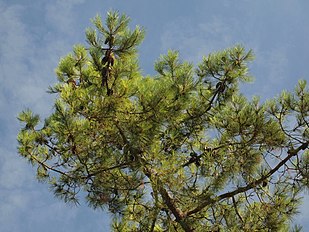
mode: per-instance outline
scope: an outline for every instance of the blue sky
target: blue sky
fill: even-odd
[[[240,0],[236,1],[226,0],[211,1],[207,0],[198,0],[188,1],[182,0],[132,1],[80,0],[0,0],[0,232],[71,231],[109,231],[109,222],[108,215],[101,211],[94,211],[83,204],[79,207],[72,207],[54,198],[47,185],[39,183],[35,180],[35,171],[26,161],[19,157],[16,151],[16,136],[20,127],[16,117],[21,110],[29,108],[44,117],[51,112],[53,98],[46,93],[47,87],[57,81],[54,72],[60,57],[69,53],[75,43],[85,43],[84,29],[91,25],[89,19],[99,13],[104,17],[108,9],[115,9],[132,17],[132,26],[138,24],[146,28],[146,39],[140,47],[140,63],[144,74],[154,74],[153,62],[170,48],[179,50],[182,58],[197,63],[203,55],[239,44],[254,50],[256,59],[250,66],[251,73],[255,78],[255,82],[242,87],[242,91],[249,97],[259,94],[263,100],[278,94],[284,89],[292,90],[300,78],[309,80],[309,25],[309,0]],[[305,199],[300,213],[295,220],[304,226],[304,231],[309,231],[309,197]]]

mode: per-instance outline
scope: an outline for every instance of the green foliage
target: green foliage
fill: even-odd
[[[297,211],[300,191],[308,187],[309,167],[308,149],[309,99],[308,88],[305,81],[300,81],[294,93],[284,92],[275,99],[262,103],[257,96],[249,100],[239,92],[238,83],[252,81],[247,65],[253,58],[252,51],[247,51],[240,45],[204,57],[197,67],[180,59],[178,52],[171,51],[161,56],[155,64],[156,75],[143,77],[140,72],[137,55],[137,47],[143,39],[144,32],[138,27],[131,31],[129,27],[129,18],[116,12],[109,12],[104,25],[99,15],[92,20],[95,28],[86,29],[87,47],[80,44],[73,47],[73,52],[62,58],[56,71],[59,82],[49,88],[49,92],[57,95],[53,112],[43,123],[29,109],[22,112],[18,118],[25,125],[18,134],[19,153],[37,167],[37,178],[49,184],[57,197],[67,202],[79,203],[79,192],[85,192],[88,204],[95,208],[107,208],[114,216],[112,229],[118,231],[288,231],[292,217]]]

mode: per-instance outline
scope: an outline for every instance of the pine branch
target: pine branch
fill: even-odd
[[[144,169],[145,174],[149,179],[154,181],[156,182],[158,186],[158,190],[164,202],[168,208],[173,214],[175,216],[176,220],[186,232],[194,232],[194,229],[193,229],[185,222],[186,214],[183,213],[175,204],[173,199],[167,191],[163,186],[163,184],[159,178],[159,174],[154,170],[146,167]]]
[[[271,170],[265,175],[261,177],[261,178],[254,181],[243,187],[240,187],[233,191],[222,194],[214,198],[210,198],[210,197],[205,201],[195,208],[187,212],[186,215],[187,216],[197,213],[209,205],[220,201],[224,199],[233,197],[238,194],[243,193],[251,189],[252,189],[261,184],[265,181],[271,176],[275,173],[291,159],[292,157],[297,155],[299,151],[304,150],[308,148],[309,142],[305,142],[307,143],[304,143],[296,149],[290,149],[287,151],[288,155]]]
[[[237,206],[236,201],[234,196],[233,195],[232,200],[233,204],[236,214],[239,218],[241,221],[242,223],[243,221],[243,220],[237,208]]]
[[[30,157],[36,161],[36,162],[42,166],[47,170],[49,170],[62,175],[68,177],[72,179],[74,179],[74,178],[70,176],[66,173],[57,169],[54,168],[50,166],[36,158],[37,157],[33,155],[29,152],[27,152]]]
[[[169,209],[173,214],[175,216],[176,220],[186,232],[191,232],[195,231],[183,220],[185,218],[185,214],[175,205],[174,201],[167,191],[163,186],[163,184],[160,179],[159,180],[158,174],[155,170],[147,168],[148,167],[144,166],[144,172],[147,177],[152,181],[155,177],[155,181],[158,185],[158,190],[163,199],[163,200]],[[117,121],[115,124],[121,136],[123,141],[129,148],[130,150],[131,146],[123,131],[120,127]]]
[[[98,171],[91,173],[88,174],[85,178],[87,179],[102,173],[105,172],[115,169],[121,168],[120,169],[124,168],[128,168],[126,167],[130,164],[126,162],[124,163],[123,163],[107,168],[98,170]]]

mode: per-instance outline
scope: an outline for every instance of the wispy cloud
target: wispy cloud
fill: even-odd
[[[46,18],[47,23],[60,32],[66,34],[70,34],[74,33],[75,27],[73,26],[75,21],[78,16],[78,14],[74,13],[74,7],[85,2],[85,0],[56,0],[51,4],[47,4],[46,7]]]
[[[41,100],[44,93],[42,89],[44,79],[37,75],[41,72],[36,73],[32,71],[32,66],[35,62],[37,53],[35,48],[35,44],[27,30],[25,25],[22,23],[21,18],[24,8],[21,6],[15,6],[3,7],[0,8],[1,13],[0,16],[1,23],[0,28],[1,37],[0,50],[0,57],[1,77],[0,81],[1,95],[1,102],[4,102],[2,106],[6,108],[1,111],[6,113],[1,115],[2,120],[11,120],[12,118],[7,115],[13,116],[17,106],[37,103],[34,105],[43,104]],[[44,73],[45,69],[41,71]]]
[[[180,51],[181,55],[186,59],[196,62],[200,61],[202,57],[212,52],[226,48],[230,47],[242,41],[237,41],[237,31],[234,30],[238,28],[236,28],[230,24],[228,24],[220,18],[215,16],[211,16],[205,21],[197,22],[190,19],[176,19],[172,22],[168,24],[164,27],[164,32],[161,37],[161,43],[162,51],[172,48]]]
[[[250,48],[258,46],[256,45],[246,39],[247,36],[245,28],[251,26],[244,24],[240,25],[238,20],[231,16],[222,17],[214,14],[208,14],[205,12],[206,17],[201,20],[190,18],[176,18],[163,27],[163,33],[161,37],[161,50],[163,51],[172,48],[180,51],[182,56],[193,61],[199,61],[201,57],[207,55],[211,52],[213,52],[228,48],[237,44],[244,44]]]
[[[294,43],[299,40],[294,33],[305,33],[301,36],[309,37],[309,32],[303,31],[298,31],[301,26],[304,19],[304,12],[298,3],[293,4],[289,1],[277,1],[267,4],[266,1],[254,3],[244,0],[239,4],[231,4],[225,0],[222,5],[216,4],[211,9],[206,3],[200,4],[192,14],[196,13],[198,17],[182,18],[175,18],[163,27],[164,32],[161,36],[161,49],[164,54],[168,48],[179,50],[182,57],[196,63],[200,62],[202,57],[210,53],[240,44],[244,45],[248,49],[253,49],[257,59],[250,66],[252,75],[256,77],[255,82],[246,88],[246,93],[250,95],[256,94],[265,97],[271,97],[279,93],[282,89],[296,85],[299,76],[292,76],[296,73],[301,73],[301,71],[295,72],[290,56],[295,57],[297,52],[300,55],[298,59],[303,56],[309,57],[309,56],[304,54],[303,50],[308,50],[307,46],[300,48]],[[304,58],[299,62],[304,63]]]
[[[0,126],[1,130],[0,153],[0,231],[7,232],[30,231],[39,231],[43,229],[47,231],[66,231],[70,230],[75,231],[98,231],[105,225],[94,221],[100,216],[89,209],[72,208],[57,199],[53,198],[46,185],[38,184],[35,179],[35,170],[17,154],[16,145],[17,147],[16,137],[19,127],[16,117],[19,112],[28,107],[44,116],[50,111],[53,97],[46,93],[47,86],[56,81],[54,70],[60,57],[66,54],[71,48],[77,28],[74,21],[78,16],[74,11],[74,7],[85,2],[84,0],[72,1],[58,1],[46,4],[42,14],[46,16],[41,23],[36,23],[33,29],[31,24],[26,24],[24,18],[29,12],[29,6],[23,5],[12,5],[0,4],[0,115]],[[91,221],[96,222],[95,226],[76,224],[76,217],[85,218],[84,211],[94,217]],[[51,226],[54,222],[55,226]]]
[[[28,8],[22,5],[0,6],[0,21],[1,19],[0,31],[1,35],[0,40],[0,72],[1,77],[0,82],[1,93],[0,96],[1,106],[6,109],[1,111],[7,113],[0,116],[4,120],[12,119],[7,114],[15,114],[18,108],[30,107],[39,112],[46,112],[51,106],[47,103],[51,101],[51,97],[46,94],[47,87],[56,80],[54,73],[54,69],[56,66],[60,56],[64,56],[66,52],[71,50],[71,40],[77,30],[73,23],[74,19],[78,15],[73,13],[74,6],[83,3],[83,0],[77,0],[63,1],[59,0],[52,4],[47,4],[45,8],[47,13],[45,23],[40,24],[38,31],[42,33],[40,37],[32,35],[29,26],[23,23],[23,15],[27,13]],[[54,31],[47,32],[52,29]]]

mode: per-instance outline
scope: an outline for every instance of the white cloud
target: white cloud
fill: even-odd
[[[23,54],[27,53],[32,50],[29,47],[29,39],[25,33],[26,32],[25,27],[18,19],[20,15],[24,9],[21,5],[15,5],[7,7],[0,5],[0,10],[1,14],[0,15],[1,25],[0,29],[1,33],[0,41],[1,57],[5,56],[5,58],[10,60],[14,58],[15,59],[19,59],[23,58]]]
[[[78,15],[74,13],[73,9],[75,5],[81,4],[85,2],[85,0],[56,0],[51,4],[47,4],[46,7],[46,17],[47,23],[48,23],[53,26],[57,31],[58,29],[61,33],[68,34],[72,34],[74,31],[74,21]]]
[[[0,169],[0,187],[1,189],[12,190],[18,188],[20,188],[25,187],[24,183],[26,183],[30,181],[33,177],[29,172],[29,166],[25,161],[18,157],[16,152],[14,152],[4,149],[0,148],[0,162],[1,160]]]
[[[37,33],[49,31],[50,23],[54,23],[54,30],[40,36],[31,34],[31,25],[26,24],[24,20],[27,8],[21,5],[8,5],[0,4],[0,106],[0,126],[1,130],[0,155],[0,231],[7,232],[30,231],[40,231],[47,226],[46,231],[66,231],[70,228],[75,231],[82,231],[89,226],[76,223],[77,217],[85,209],[68,207],[65,203],[53,198],[53,194],[48,191],[48,185],[35,183],[35,169],[25,160],[18,156],[16,148],[16,137],[19,127],[16,117],[18,113],[25,108],[30,107],[34,112],[46,115],[50,110],[52,97],[46,93],[47,86],[56,81],[54,70],[60,57],[70,50],[72,38],[74,32],[73,18],[79,16],[72,12],[74,6],[85,1],[58,1],[53,5],[46,5],[47,17],[46,24],[42,23],[35,26]],[[94,216],[93,212],[89,209],[88,216]],[[50,226],[54,222],[57,226]],[[69,20],[65,22],[67,16]]]
[[[0,88],[1,92],[0,96],[1,120],[11,120],[16,118],[17,112],[23,108],[30,107],[35,111],[43,113],[49,111],[51,104],[50,104],[52,97],[46,94],[47,87],[56,81],[54,71],[60,56],[66,55],[66,52],[71,50],[71,43],[73,30],[74,26],[73,21],[76,15],[72,12],[74,5],[83,3],[83,0],[73,1],[62,1],[58,0],[53,4],[46,5],[46,24],[40,24],[40,30],[42,33],[40,37],[32,35],[29,26],[23,23],[23,14],[25,14],[27,8],[20,5],[14,5],[10,6],[0,5],[0,19],[1,23],[0,28],[0,71]],[[47,32],[52,24],[55,30],[51,32]]]
[[[290,64],[288,57],[288,51],[283,48],[275,47],[270,50],[266,50],[262,48],[257,48],[253,50],[255,55],[255,59],[253,63],[249,64],[250,72],[254,77],[254,82],[249,84],[245,84],[241,85],[241,91],[248,95],[248,96],[255,95],[261,96],[261,100],[263,101],[268,98],[271,98],[278,95],[282,90],[287,89],[291,91],[297,83],[297,78],[289,75],[287,70],[289,70]],[[290,83],[289,85],[286,83]]]
[[[237,32],[234,26],[238,26],[236,25],[226,24],[221,18],[214,16],[207,18],[207,22],[195,22],[189,19],[177,19],[168,24],[164,27],[164,31],[161,37],[161,47],[164,52],[168,49],[172,48],[180,51],[181,56],[191,61],[198,62],[200,61],[202,57],[212,52],[224,49],[232,46],[236,44],[235,36]]]
[[[0,82],[2,107],[6,108],[0,110],[7,113],[1,116],[7,118],[7,114],[12,115],[18,105],[29,104],[36,101],[29,101],[29,96],[38,100],[42,99],[42,91],[38,91],[43,85],[42,80],[31,71],[31,64],[36,55],[35,48],[35,44],[27,30],[25,25],[22,22],[20,18],[24,8],[21,6],[15,6],[3,7],[0,7],[1,12],[0,17],[1,24],[0,27],[1,38],[0,49],[0,57],[1,77]],[[30,89],[33,91],[20,91],[25,88]]]

